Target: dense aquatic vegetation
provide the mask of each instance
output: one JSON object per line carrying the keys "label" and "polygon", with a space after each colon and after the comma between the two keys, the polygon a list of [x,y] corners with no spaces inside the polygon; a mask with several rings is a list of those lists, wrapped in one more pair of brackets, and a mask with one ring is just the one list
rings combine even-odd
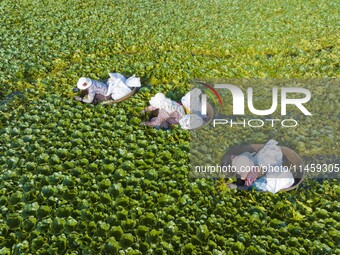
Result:
{"label": "dense aquatic vegetation", "polygon": [[[191,78],[292,78],[338,77],[338,55],[339,57],[337,18],[338,3],[329,1],[309,2],[275,1],[162,1],[50,1],[1,1],[0,6],[0,136],[0,254],[268,254],[338,254],[340,244],[340,185],[338,180],[306,180],[301,189],[287,193],[272,194],[227,190],[210,179],[189,179],[190,133],[175,127],[166,131],[141,127],[139,112],[155,92],[163,92],[177,100],[188,90]],[[141,77],[144,85],[140,92],[127,101],[107,107],[80,104],[72,99],[72,89],[80,75],[102,80],[112,71]],[[323,149],[339,154],[334,132],[338,129],[336,90],[323,99],[335,101],[329,108],[335,115],[325,119],[326,125],[313,130],[313,123],[296,131],[297,140],[290,141],[290,134],[282,133],[285,143],[307,156]],[[248,137],[257,142],[265,142],[268,136],[247,129],[227,136],[226,148],[240,143]],[[313,110],[325,109],[324,101],[313,103]],[[316,86],[315,91],[321,100],[326,91]],[[326,141],[320,144],[317,137]]]}

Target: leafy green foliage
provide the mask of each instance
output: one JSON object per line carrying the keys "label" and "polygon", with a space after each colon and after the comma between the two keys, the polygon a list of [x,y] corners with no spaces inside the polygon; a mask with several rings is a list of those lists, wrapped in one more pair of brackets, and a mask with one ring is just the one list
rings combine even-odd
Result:
{"label": "leafy green foliage", "polygon": [[[268,1],[166,1],[114,1],[46,1],[34,0],[30,1],[2,1],[0,5],[1,57],[0,74],[0,254],[175,254],[339,254],[340,188],[339,181],[306,181],[304,187],[298,191],[273,195],[253,192],[236,192],[229,190],[222,184],[215,189],[212,179],[188,179],[189,147],[189,133],[176,127],[166,131],[141,127],[139,113],[156,92],[163,92],[177,101],[188,89],[190,79],[198,77],[229,78],[260,77],[333,77],[338,75],[337,13],[338,5],[335,1],[306,2]],[[107,107],[80,104],[72,100],[71,89],[81,75],[103,80],[109,71],[118,71],[128,76],[134,74],[142,78],[143,86],[135,96],[124,102]],[[231,134],[225,145],[239,144],[247,134]],[[294,144],[300,150],[305,150],[306,138],[302,132]],[[320,129],[327,144],[331,144],[330,129]],[[254,133],[254,139],[263,141],[264,137]],[[337,150],[333,146],[314,149]],[[337,105],[328,105],[329,109],[335,112]]]}

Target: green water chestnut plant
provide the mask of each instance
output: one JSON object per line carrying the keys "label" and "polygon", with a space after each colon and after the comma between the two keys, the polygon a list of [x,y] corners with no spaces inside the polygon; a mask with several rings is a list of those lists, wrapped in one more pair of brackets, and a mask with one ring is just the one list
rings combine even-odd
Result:
{"label": "green water chestnut plant", "polygon": [[[190,78],[286,78],[337,77],[339,51],[337,34],[338,2],[321,0],[317,3],[304,1],[218,1],[157,1],[83,1],[77,0],[48,2],[39,0],[17,2],[9,0],[0,2],[0,138],[0,255],[22,254],[211,254],[339,254],[340,208],[339,201],[340,185],[338,180],[326,180],[322,182],[307,180],[300,190],[276,194],[244,192],[215,188],[213,179],[189,179],[190,133],[175,127],[170,130],[156,130],[140,126],[140,110],[147,106],[149,98],[158,92],[165,93],[174,100],[181,98],[189,89]],[[263,142],[273,137],[291,146],[305,156],[317,155],[321,151],[339,154],[334,134],[337,129],[336,115],[329,117],[324,115],[326,126],[316,126],[314,120],[291,132],[266,130],[262,133],[247,129],[230,132],[221,128],[220,133],[224,135],[223,145],[226,149],[244,142]],[[101,80],[110,72],[119,72],[127,76],[134,74],[142,79],[143,86],[138,93],[126,101],[108,107],[81,104],[72,100],[72,89],[81,75]],[[316,87],[313,92],[321,100],[312,105],[311,112],[337,111],[338,104],[323,104],[328,99],[336,100],[337,93],[326,93],[327,87]],[[218,137],[209,137],[209,128],[202,132],[211,145]],[[209,145],[203,151],[213,153]]]}
{"label": "green water chestnut plant", "polygon": [[[337,200],[340,190],[338,182],[329,180],[322,183],[307,181],[304,188],[288,193],[273,194],[216,189],[211,179],[188,179],[188,145],[189,137],[187,131],[175,128],[167,131],[161,131],[129,125],[133,130],[123,128],[117,129],[113,124],[120,108],[110,107],[102,109],[90,106],[76,107],[78,103],[64,98],[60,107],[49,98],[34,102],[34,106],[24,114],[16,118],[0,131],[9,138],[1,143],[1,173],[0,196],[1,216],[0,220],[2,252],[49,253],[75,252],[79,249],[94,253],[110,254],[123,252],[137,254],[160,252],[194,254],[234,253],[241,254],[262,254],[268,250],[278,253],[287,252],[305,254],[312,251],[318,254],[336,252],[340,241],[337,234],[339,230],[339,204]],[[40,120],[27,118],[37,109],[47,105],[43,112],[47,116],[53,116],[55,107],[63,114],[72,111],[75,117],[69,120],[70,124],[57,128],[44,124]],[[95,126],[88,129],[89,137],[70,130],[68,125],[87,122],[81,115],[85,111],[101,112],[106,129],[99,129]],[[19,147],[12,143],[31,132],[32,143],[25,142]],[[126,119],[135,117],[129,110],[130,105],[122,103],[121,107],[126,113]],[[114,139],[104,145],[99,142],[108,132]],[[33,132],[36,127],[41,127],[44,132]],[[141,146],[136,147],[127,142],[128,139]],[[20,127],[20,122],[27,119],[27,125]],[[94,141],[88,147],[87,137]],[[44,136],[49,137],[47,141],[39,138]]]}

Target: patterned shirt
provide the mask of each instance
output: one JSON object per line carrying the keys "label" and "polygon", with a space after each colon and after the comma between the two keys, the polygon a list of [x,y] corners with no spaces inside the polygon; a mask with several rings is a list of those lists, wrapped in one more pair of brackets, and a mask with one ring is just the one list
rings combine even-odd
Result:
{"label": "patterned shirt", "polygon": [[147,121],[145,124],[151,127],[159,126],[167,122],[170,124],[178,124],[180,119],[183,117],[183,113],[182,115],[179,111],[175,111],[171,113],[169,113],[163,109],[161,107],[160,109],[152,106],[150,106],[145,109],[147,111],[152,111],[158,109],[159,109],[159,111],[158,116],[153,118],[151,121]]}
{"label": "patterned shirt", "polygon": [[261,176],[261,172],[259,167],[252,167],[245,180],[245,184],[246,186],[250,186],[255,182],[257,178]]}
{"label": "patterned shirt", "polygon": [[93,100],[96,94],[100,94],[104,96],[105,96],[108,90],[108,86],[106,83],[99,81],[95,80],[92,80],[92,84],[88,89],[88,97],[84,99],[83,98],[83,102],[87,103],[91,103]]}

